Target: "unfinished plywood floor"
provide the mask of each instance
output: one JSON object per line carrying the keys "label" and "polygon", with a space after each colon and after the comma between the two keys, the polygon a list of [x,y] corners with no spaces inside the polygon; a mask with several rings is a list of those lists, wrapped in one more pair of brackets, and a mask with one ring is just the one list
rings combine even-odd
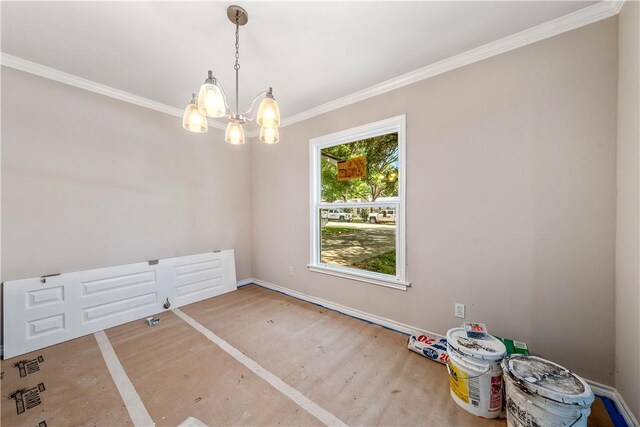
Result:
{"label": "unfinished plywood floor", "polygon": [[[1,414],[3,426],[54,426],[107,425],[132,426],[128,412],[104,362],[93,334],[14,358],[2,361],[1,367],[2,373],[1,387],[2,395]],[[23,392],[11,398],[19,389]]]}
{"label": "unfinished plywood floor", "polygon": [[[110,329],[102,337],[114,350],[110,362],[122,366],[123,376],[140,399],[122,398],[114,379],[122,386],[123,378],[110,374],[95,336],[87,336],[2,362],[2,425],[38,426],[42,421],[50,425],[86,425],[121,426],[132,425],[131,411],[141,411],[157,425],[176,426],[190,418],[206,425],[312,425],[335,424],[332,420],[352,425],[505,426],[505,420],[486,420],[472,416],[458,407],[449,396],[447,373],[445,367],[406,350],[406,336],[257,286],[246,286],[237,291],[159,315],[161,324],[150,328],[143,320]],[[595,404],[589,426],[612,426],[603,406]],[[21,378],[16,362],[38,360],[39,355],[43,361]],[[23,388],[22,400],[29,403],[19,415],[17,401],[9,396]]]}

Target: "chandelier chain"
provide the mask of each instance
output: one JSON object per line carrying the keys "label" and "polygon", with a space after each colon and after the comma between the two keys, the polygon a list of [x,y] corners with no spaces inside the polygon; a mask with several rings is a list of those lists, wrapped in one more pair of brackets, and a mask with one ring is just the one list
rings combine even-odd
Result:
{"label": "chandelier chain", "polygon": [[239,60],[239,11],[236,10],[235,25],[236,23],[235,40],[235,62],[234,67],[236,75],[236,114],[240,113],[239,112],[239,71],[240,67]]}
{"label": "chandelier chain", "polygon": [[240,68],[239,59],[239,19],[238,12],[236,12],[236,22],[235,43],[235,62],[234,69],[238,70]]}

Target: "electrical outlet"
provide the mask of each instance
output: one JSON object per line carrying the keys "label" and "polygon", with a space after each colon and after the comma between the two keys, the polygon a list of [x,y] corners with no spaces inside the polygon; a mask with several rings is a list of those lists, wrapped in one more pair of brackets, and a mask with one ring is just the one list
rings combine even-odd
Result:
{"label": "electrical outlet", "polygon": [[455,317],[456,317],[464,319],[465,317],[465,305],[460,303],[455,303],[454,309],[454,313]]}
{"label": "electrical outlet", "polygon": [[289,266],[288,269],[288,274],[289,276],[293,276],[294,274],[294,270],[292,266]]}

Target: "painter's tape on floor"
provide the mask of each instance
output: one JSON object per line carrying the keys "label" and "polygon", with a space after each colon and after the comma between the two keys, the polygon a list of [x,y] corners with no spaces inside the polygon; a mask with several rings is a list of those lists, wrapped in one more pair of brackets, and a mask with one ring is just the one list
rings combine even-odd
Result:
{"label": "painter's tape on floor", "polygon": [[173,312],[182,319],[227,353],[233,357],[284,395],[288,397],[307,412],[328,426],[346,426],[346,424],[332,414],[321,407],[298,391],[264,368],[198,322],[178,309],[174,309]]}
{"label": "painter's tape on floor", "polygon": [[208,427],[206,424],[196,418],[192,417],[188,417],[188,418],[178,425],[178,427]]}
{"label": "painter's tape on floor", "polygon": [[103,330],[94,334],[95,337],[109,371],[124,402],[130,416],[135,426],[153,426],[155,425],[134,387],[121,364],[109,340]]}

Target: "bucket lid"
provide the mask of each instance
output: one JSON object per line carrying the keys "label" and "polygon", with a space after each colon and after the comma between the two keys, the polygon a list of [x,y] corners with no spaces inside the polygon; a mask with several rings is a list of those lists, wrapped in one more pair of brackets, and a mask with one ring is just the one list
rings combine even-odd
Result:
{"label": "bucket lid", "polygon": [[589,386],[583,379],[561,366],[547,360],[535,356],[513,355],[511,357],[503,360],[502,365],[503,370],[507,376],[527,391],[561,403],[588,406],[594,401],[594,395]]}
{"label": "bucket lid", "polygon": [[481,360],[496,361],[503,359],[506,353],[506,348],[502,342],[489,334],[484,338],[471,338],[467,337],[467,331],[463,328],[452,328],[447,333],[447,343],[453,350],[465,356]]}

